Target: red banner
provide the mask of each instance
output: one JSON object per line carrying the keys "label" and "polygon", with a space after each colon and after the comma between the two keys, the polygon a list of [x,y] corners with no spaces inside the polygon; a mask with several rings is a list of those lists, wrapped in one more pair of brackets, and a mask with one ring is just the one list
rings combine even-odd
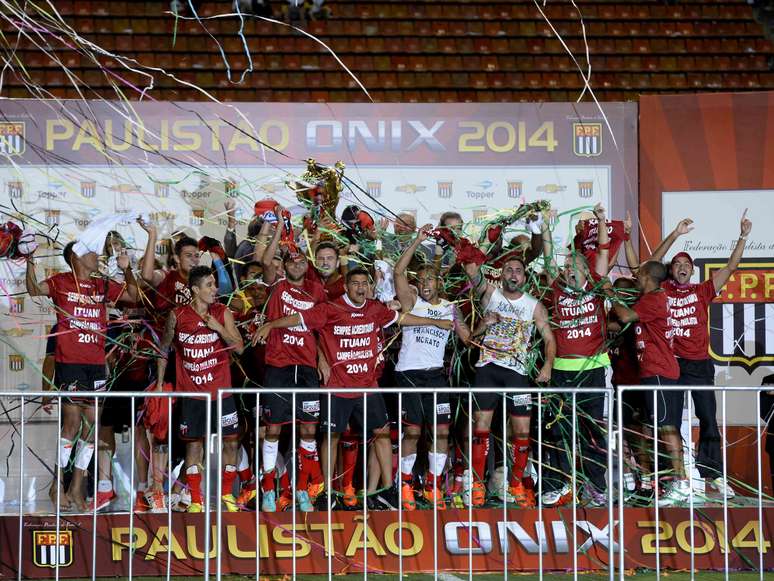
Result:
{"label": "red banner", "polygon": [[[572,509],[544,509],[541,521],[537,510],[476,510],[469,530],[467,510],[449,510],[439,513],[435,529],[431,510],[403,514],[402,524],[395,512],[370,512],[366,523],[361,512],[333,512],[329,525],[327,513],[296,514],[295,529],[291,513],[259,514],[257,544],[255,513],[224,513],[221,540],[222,573],[254,575],[259,566],[261,574],[290,574],[293,570],[294,549],[297,574],[328,573],[329,560],[334,573],[362,573],[366,559],[369,573],[399,571],[398,555],[403,552],[403,571],[432,572],[437,558],[438,570],[468,571],[470,558],[475,572],[500,572],[505,566],[506,550],[508,571],[534,571],[539,569],[541,551],[544,570],[569,570],[577,553],[578,568],[585,570],[606,569],[609,561],[607,509],[578,509],[575,540],[572,535]],[[759,534],[758,508],[731,508],[728,517],[728,532],[724,533],[722,507],[696,508],[692,526],[688,509],[661,509],[657,528],[654,509],[625,509],[625,536],[626,568],[655,568],[658,539],[661,569],[688,569],[692,544],[697,569],[723,569],[726,552],[731,569],[757,569],[759,546],[762,541],[765,568],[774,568],[770,542],[774,529],[774,509],[763,510],[763,539]],[[170,535],[166,515],[136,514],[134,520],[134,575],[165,575],[170,553],[172,575],[201,575],[204,567],[205,536],[204,515],[175,514]],[[23,525],[22,573],[25,578],[54,578],[56,563],[61,577],[86,577],[91,575],[92,548],[92,516],[64,517],[60,523],[60,546],[56,546],[56,525],[54,517],[25,517]],[[129,514],[98,516],[96,536],[96,576],[127,576],[130,550]],[[0,517],[0,578],[17,578],[18,517]],[[217,546],[210,550],[210,572],[216,571]],[[215,543],[216,517],[212,514],[210,542]],[[617,552],[618,530],[614,528],[616,547]]]}

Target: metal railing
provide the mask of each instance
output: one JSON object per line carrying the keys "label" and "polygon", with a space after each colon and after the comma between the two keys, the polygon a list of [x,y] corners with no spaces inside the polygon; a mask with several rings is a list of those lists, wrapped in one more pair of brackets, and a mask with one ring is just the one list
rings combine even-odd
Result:
{"label": "metal railing", "polygon": [[[580,476],[577,460],[584,452],[580,443],[578,398],[595,394],[605,398],[607,413],[594,420],[604,429],[606,442],[606,528],[593,530],[585,516],[580,519],[578,501],[561,510],[569,514],[569,524],[562,524],[571,536],[572,570],[576,579],[581,569],[578,558],[584,551],[578,540],[580,530],[590,534],[592,541],[606,548],[607,563],[600,559],[596,568],[606,569],[608,579],[624,578],[631,565],[627,562],[626,513],[624,509],[625,487],[624,427],[621,423],[624,407],[623,395],[628,392],[644,392],[653,399],[653,409],[658,409],[657,400],[658,394],[671,391],[710,391],[719,393],[722,461],[722,478],[728,483],[727,393],[747,392],[756,394],[755,436],[757,449],[757,480],[755,484],[757,513],[756,538],[757,568],[761,579],[765,578],[764,556],[768,546],[764,534],[764,507],[760,410],[760,393],[771,389],[762,387],[668,386],[620,386],[616,388],[528,388],[517,393],[529,393],[538,398],[535,414],[536,424],[532,437],[536,443],[532,460],[536,476],[536,502],[537,521],[535,525],[537,562],[536,573],[540,579],[550,576],[543,557],[547,544],[543,497],[547,468],[544,455],[553,443],[546,440],[542,397],[560,393],[571,406],[568,414],[571,434],[570,486],[573,494],[577,494]],[[103,402],[111,398],[130,398],[131,414],[131,441],[134,446],[136,430],[145,428],[136,425],[137,398],[197,398],[206,400],[207,415],[204,460],[203,504],[204,544],[202,578],[210,578],[210,555],[214,548],[216,578],[232,572],[224,569],[223,548],[225,522],[221,500],[224,493],[220,477],[215,488],[215,540],[211,539],[212,486],[211,455],[215,456],[219,468],[222,464],[223,424],[217,421],[217,446],[210,429],[212,414],[222,419],[224,398],[242,394],[256,396],[255,409],[261,410],[261,397],[268,393],[286,394],[291,402],[291,422],[289,427],[291,446],[289,471],[293,480],[296,474],[297,440],[297,398],[306,393],[320,394],[321,406],[331,418],[331,396],[338,394],[396,394],[399,419],[406,393],[433,394],[433,434],[437,433],[437,406],[440,393],[461,395],[462,411],[467,413],[467,427],[464,444],[467,448],[468,470],[465,485],[469,494],[473,488],[474,472],[472,468],[474,397],[478,394],[498,394],[502,408],[503,463],[506,473],[502,483],[502,520],[500,542],[503,557],[501,574],[507,579],[514,568],[509,559],[516,553],[511,526],[518,524],[518,510],[508,506],[508,445],[507,441],[508,426],[507,400],[514,392],[503,393],[502,388],[392,388],[322,389],[279,388],[245,389],[221,389],[217,394],[148,392],[0,392],[0,398],[18,399],[21,421],[13,428],[20,438],[18,531],[17,548],[17,579],[24,579],[24,564],[29,562],[29,554],[25,555],[24,530],[24,487],[26,438],[25,409],[33,398],[51,398],[58,401],[56,426],[58,435],[62,433],[62,399],[75,397],[91,402]],[[335,469],[331,464],[331,430],[329,422],[327,429],[319,429],[326,443],[329,473],[324,475],[327,510],[323,549],[327,562],[327,576],[329,580],[342,569],[334,566],[335,547],[332,475]],[[655,564],[656,575],[659,579],[664,566],[662,540],[663,509],[659,508],[659,463],[663,461],[658,426],[652,428],[652,452],[655,501],[652,507],[655,517]],[[468,520],[448,521],[455,536],[461,530],[467,532],[467,548],[459,548],[459,536],[455,539],[457,555],[467,554],[467,574],[471,579],[474,573],[474,554],[480,554],[483,548],[473,503],[469,503],[466,512],[461,511],[454,516],[465,514]],[[691,548],[689,559],[692,579],[695,573],[697,559],[695,527],[704,528],[701,513],[697,519],[697,508],[692,484],[688,490],[688,543]],[[364,492],[362,514],[362,538],[357,540],[362,550],[362,561],[353,560],[350,564],[362,569],[362,576],[384,572],[369,563],[369,509]],[[130,580],[135,574],[134,561],[139,542],[136,533],[135,511],[130,508],[128,516],[128,541],[110,539],[111,544],[128,553],[126,573]],[[723,523],[713,523],[722,550],[725,579],[731,579],[729,537],[729,498],[723,493]],[[255,529],[255,575],[258,580],[262,574],[262,549],[266,532],[271,536],[271,523],[262,522],[259,500],[256,496]],[[299,573],[296,539],[306,528],[299,526],[296,495],[294,493],[291,501],[290,530],[281,524],[274,524],[293,536],[291,552],[292,560],[290,572],[294,577]],[[411,525],[412,518],[407,517],[400,502],[397,511],[392,513],[397,524],[397,557],[397,573],[403,575],[407,570],[404,561],[404,525]],[[162,573],[168,580],[173,573],[172,564],[174,553],[172,506],[168,502],[166,518],[166,570]],[[364,396],[362,463],[363,490],[368,487],[368,398]],[[106,545],[97,543],[98,517],[96,505],[91,513],[91,579],[98,578],[97,547]],[[450,520],[439,518],[438,504],[433,502],[433,568],[436,580],[439,576],[439,522]],[[170,405],[167,413],[168,429],[167,488],[171,492],[173,486],[172,445],[173,433],[172,410]],[[57,487],[55,506],[55,551],[59,554],[61,539],[61,527],[66,525],[60,506],[61,487]],[[693,452],[693,433],[689,426],[686,439],[688,476],[692,480],[696,462]],[[252,428],[256,432],[253,462],[255,467],[256,487],[259,481],[259,420],[254,418]],[[397,423],[398,437],[398,473],[403,455],[403,426],[400,419]],[[132,453],[129,473],[133,500],[136,475],[135,457]],[[95,471],[93,497],[97,496],[97,468],[99,447],[95,445],[94,461]],[[98,440],[100,418],[98,413],[93,427],[95,444]],[[688,397],[687,413],[689,424],[693,417],[692,397]],[[60,578],[60,559],[56,558],[54,579]],[[60,465],[60,446],[57,444],[56,471]],[[437,454],[438,439],[433,436],[432,451]]]}

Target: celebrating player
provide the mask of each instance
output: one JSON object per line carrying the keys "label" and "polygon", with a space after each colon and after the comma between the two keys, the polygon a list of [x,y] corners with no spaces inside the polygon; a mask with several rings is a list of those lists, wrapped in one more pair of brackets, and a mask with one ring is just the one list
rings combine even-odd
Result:
{"label": "celebrating player", "polygon": [[[230,352],[242,353],[243,343],[231,313],[225,305],[217,302],[217,288],[213,271],[209,267],[197,266],[189,270],[188,285],[192,298],[192,302],[169,313],[161,346],[162,356],[158,359],[157,378],[157,390],[162,391],[169,347],[174,343],[176,354],[176,376],[175,391],[209,393],[216,397],[218,389],[231,387]],[[203,500],[201,487],[202,473],[203,446],[206,433],[206,400],[186,397],[179,402],[179,436],[186,442],[185,465],[186,480],[192,498],[187,512],[201,512]],[[239,449],[237,409],[232,395],[222,399],[222,417],[212,414],[211,433],[216,433],[218,424],[222,425],[223,449],[222,500],[227,511],[239,510],[232,491],[237,474],[237,454]]]}
{"label": "celebrating player", "polygon": [[[346,294],[333,301],[319,304],[308,310],[270,321],[256,332],[256,341],[265,341],[273,329],[300,327],[305,330],[318,330],[325,358],[331,363],[331,372],[327,387],[358,388],[376,387],[377,360],[380,354],[378,347],[380,330],[397,322],[401,325],[433,325],[443,329],[451,329],[451,320],[431,319],[392,311],[381,303],[367,298],[371,277],[365,269],[357,268],[348,272],[346,278]],[[364,431],[373,437],[382,488],[391,489],[392,462],[387,410],[382,395],[377,393],[368,394],[366,398],[356,393],[333,393],[330,398],[330,417],[327,402],[322,404],[323,426],[328,428],[322,446],[322,465],[329,484],[331,480],[331,469],[335,465],[339,439],[349,424],[358,432]],[[392,498],[380,497],[383,503],[394,507]],[[369,485],[368,493],[376,493],[376,485]],[[367,405],[367,417],[362,413]],[[330,445],[331,458],[327,453]]]}
{"label": "celebrating player", "polygon": [[[433,393],[408,393],[403,396],[403,421],[405,425],[400,465],[402,485],[401,496],[404,509],[410,511],[416,508],[413,484],[413,467],[416,460],[417,442],[424,426],[431,429],[435,426],[434,441],[428,453],[429,473],[424,492],[425,498],[444,510],[446,505],[440,490],[440,483],[448,452],[449,426],[451,422],[451,408],[449,394],[440,393],[434,398]],[[406,271],[412,259],[422,243],[428,238],[432,226],[428,224],[421,229],[395,265],[394,274],[395,287],[403,312],[422,317],[452,321],[457,334],[464,343],[468,342],[471,334],[458,309],[454,304],[439,297],[439,277],[435,267],[427,265],[420,267],[416,274],[418,297],[409,285]],[[409,388],[434,387],[449,387],[448,375],[444,368],[444,354],[451,331],[433,326],[408,326],[403,331],[402,342],[395,371],[396,385]]]}

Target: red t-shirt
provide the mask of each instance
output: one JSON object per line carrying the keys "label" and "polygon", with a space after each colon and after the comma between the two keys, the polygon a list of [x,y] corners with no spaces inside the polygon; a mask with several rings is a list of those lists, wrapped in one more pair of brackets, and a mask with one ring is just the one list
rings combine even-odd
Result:
{"label": "red t-shirt", "polygon": [[[395,323],[398,319],[399,313],[388,308],[379,301],[368,299],[360,306],[355,306],[345,294],[334,301],[320,304],[307,311],[300,313],[304,327],[310,330],[318,330],[324,354],[331,368],[331,374],[328,385],[339,387],[375,387],[377,383],[377,368],[380,345],[381,330]],[[360,396],[351,394],[340,394],[340,397],[355,398]]]}
{"label": "red t-shirt", "polygon": [[711,279],[698,284],[679,285],[676,281],[670,279],[661,284],[667,294],[672,326],[674,331],[674,352],[677,357],[692,360],[704,360],[708,358],[709,341],[708,322],[708,307],[716,295],[714,283]]}
{"label": "red t-shirt", "polygon": [[[217,332],[210,329],[199,314],[195,312],[191,304],[175,309],[176,322],[174,339],[176,358],[176,391],[187,392],[208,392],[215,395],[218,389],[231,386],[229,347]],[[218,302],[210,306],[209,314],[223,325],[225,321],[226,306]]]}
{"label": "red t-shirt", "polygon": [[642,295],[633,308],[639,318],[635,330],[637,355],[640,367],[640,378],[659,376],[671,379],[678,379],[680,374],[679,366],[673,352],[672,327],[671,327],[666,293],[660,290]]}
{"label": "red t-shirt", "polygon": [[322,285],[326,294],[327,300],[332,301],[342,296],[346,293],[345,281],[345,277],[338,275],[334,281],[332,276],[328,281],[324,281],[315,268],[308,268],[306,279],[318,282]]}
{"label": "red t-shirt", "polygon": [[[301,365],[311,367],[316,367],[317,355],[317,344],[314,333],[299,326],[289,328],[273,329],[268,336],[266,347],[266,363],[271,366],[280,367],[295,365]],[[326,296],[322,285],[316,281],[306,278],[301,286],[293,285],[285,279],[276,282],[270,289],[271,294],[268,300],[266,313],[268,320],[274,320],[301,312],[307,311],[317,304],[325,302]]]}
{"label": "red t-shirt", "polygon": [[[557,349],[556,356],[565,358],[582,357],[589,357],[603,353],[606,334],[606,320],[604,306],[604,300],[599,296],[590,292],[576,291],[565,286],[557,279],[551,287],[553,297],[552,308],[553,333],[556,341]],[[587,289],[591,283],[587,282]]]}
{"label": "red t-shirt", "polygon": [[[576,251],[580,251],[586,259],[590,267],[594,270],[596,263],[596,259],[598,247],[598,233],[599,221],[595,218],[584,222],[582,232],[576,235],[573,240],[573,245]],[[622,220],[606,221],[609,239],[609,259],[612,260],[617,254],[626,237],[624,230],[624,226]]]}
{"label": "red t-shirt", "polygon": [[105,365],[105,338],[107,331],[107,303],[115,302],[121,294],[124,287],[114,281],[101,278],[95,278],[77,281],[73,272],[55,274],[44,282],[49,286],[50,295],[56,308],[58,334],[56,338],[55,361],[60,363],[73,364]]}
{"label": "red t-shirt", "polygon": [[180,306],[186,305],[191,302],[191,293],[187,282],[177,270],[170,270],[160,284],[154,290],[151,301],[153,308],[153,313],[158,323],[160,328],[163,328],[167,313]]}

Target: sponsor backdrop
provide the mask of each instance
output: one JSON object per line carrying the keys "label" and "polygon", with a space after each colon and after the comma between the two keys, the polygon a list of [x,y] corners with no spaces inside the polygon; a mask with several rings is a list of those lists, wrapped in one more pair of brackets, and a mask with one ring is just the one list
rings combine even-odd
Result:
{"label": "sponsor backdrop", "polygon": [[[0,127],[0,201],[7,213],[29,215],[28,223],[56,239],[60,247],[75,237],[98,215],[107,212],[126,216],[119,228],[139,256],[147,238],[133,220],[140,213],[159,224],[163,236],[182,228],[194,236],[207,235],[222,238],[226,222],[224,200],[235,198],[242,236],[255,200],[270,196],[290,206],[299,204],[284,182],[304,172],[304,160],[311,157],[325,163],[344,161],[351,182],[342,197],[369,209],[373,214],[407,211],[416,214],[418,223],[436,222],[443,211],[457,210],[467,219],[481,218],[525,201],[547,199],[562,211],[591,206],[600,200],[611,208],[610,215],[621,219],[627,209],[636,211],[636,105],[606,104],[609,127],[594,106],[583,104],[405,105],[240,104],[236,106],[183,103],[135,103],[131,109],[105,102],[57,101],[4,101]],[[3,386],[11,389],[38,389],[46,335],[54,319],[49,302],[24,296],[24,264],[0,261],[0,294],[3,298],[0,351]],[[38,277],[50,276],[64,267],[57,250],[43,246],[38,253]],[[566,240],[572,224],[569,212],[557,231]]]}
{"label": "sponsor backdrop", "polygon": [[[310,513],[294,527],[290,513],[261,514],[256,538],[255,513],[224,513],[220,548],[223,573],[255,575],[259,566],[261,575],[292,573],[294,551],[297,574],[327,573],[330,553],[333,573],[362,573],[365,559],[370,573],[399,571],[398,554],[403,554],[403,571],[422,572],[443,571],[468,571],[471,555],[473,572],[503,572],[506,556],[508,572],[539,570],[541,555],[544,570],[564,571],[572,569],[575,558],[580,569],[606,569],[609,561],[609,529],[606,509],[580,510],[573,537],[571,509],[544,509],[541,519],[537,510],[475,510],[471,529],[467,526],[468,511],[446,510],[434,524],[432,511],[407,512],[399,524],[392,512],[369,513],[367,523],[361,514],[335,511],[329,524],[326,513]],[[727,555],[729,569],[758,569],[761,546],[764,569],[774,568],[770,542],[774,529],[774,511],[765,509],[761,524],[757,508],[737,508],[729,512],[726,531],[722,507],[700,509],[691,523],[688,509],[661,509],[657,526],[655,513],[649,509],[626,509],[624,523],[626,568],[656,568],[657,541],[661,569],[690,569],[692,544],[697,570],[722,569]],[[166,515],[137,515],[130,530],[129,515],[102,516],[97,520],[95,576],[126,577],[131,556],[131,536],[134,540],[133,575],[164,575],[171,555],[171,575],[199,576],[204,569],[205,544],[203,515],[174,514],[170,533]],[[72,516],[60,525],[58,545],[54,518],[26,517],[22,526],[23,578],[54,578],[58,562],[60,578],[85,577],[92,575],[92,517]],[[0,517],[0,534],[5,541],[0,546],[0,578],[17,578],[19,523],[16,517]],[[211,534],[210,573],[216,572],[215,522]],[[616,524],[613,548],[618,552],[618,529]]]}

